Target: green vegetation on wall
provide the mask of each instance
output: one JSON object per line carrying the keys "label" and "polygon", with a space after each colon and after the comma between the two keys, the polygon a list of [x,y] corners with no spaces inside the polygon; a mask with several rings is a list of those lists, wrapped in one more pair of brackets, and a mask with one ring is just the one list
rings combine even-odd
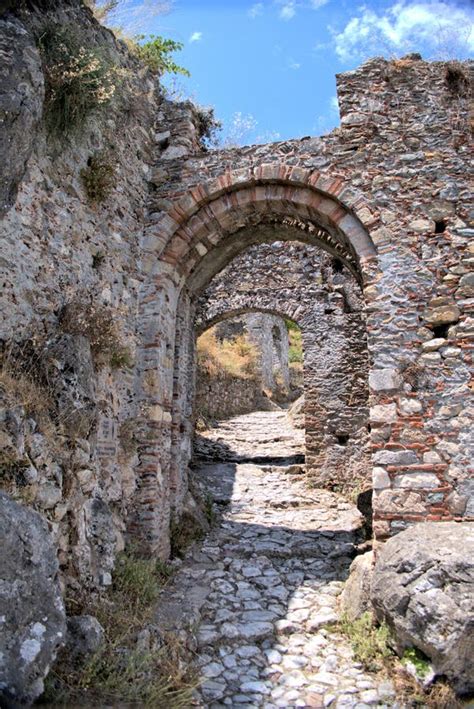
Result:
{"label": "green vegetation on wall", "polygon": [[45,121],[50,134],[58,136],[75,131],[81,128],[90,113],[106,106],[114,96],[118,83],[118,70],[104,51],[86,46],[76,29],[72,26],[53,25],[45,29],[39,40],[39,47],[42,57],[46,88],[45,103]]}
{"label": "green vegetation on wall", "polygon": [[186,75],[184,76],[190,76],[189,71],[174,62],[172,58],[172,53],[182,50],[183,44],[179,42],[156,35],[151,35],[147,42],[144,35],[139,35],[133,39],[129,46],[135,55],[154,72],[161,76],[166,73]]}

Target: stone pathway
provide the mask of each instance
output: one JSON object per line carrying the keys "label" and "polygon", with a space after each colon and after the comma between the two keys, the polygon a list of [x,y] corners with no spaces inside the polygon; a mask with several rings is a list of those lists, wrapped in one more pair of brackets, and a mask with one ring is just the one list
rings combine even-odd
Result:
{"label": "stone pathway", "polygon": [[[159,622],[176,631],[186,625],[194,630],[196,660],[202,680],[196,705],[213,709],[224,707],[333,707],[337,709],[347,707],[394,706],[394,691],[390,682],[367,675],[356,662],[345,639],[329,631],[326,626],[337,619],[337,598],[341,591],[356,544],[362,540],[361,517],[356,508],[339,497],[325,491],[308,490],[304,484],[304,472],[299,462],[303,448],[303,433],[292,429],[284,412],[257,412],[226,421],[200,438],[197,476],[204,489],[211,492],[219,512],[219,522],[201,545],[190,552],[160,605]],[[216,462],[220,452],[222,462]]]}

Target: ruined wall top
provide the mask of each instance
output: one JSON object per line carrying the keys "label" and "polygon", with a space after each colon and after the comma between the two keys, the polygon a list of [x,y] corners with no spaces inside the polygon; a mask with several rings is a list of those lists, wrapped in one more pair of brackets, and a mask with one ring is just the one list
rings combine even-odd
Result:
{"label": "ruined wall top", "polygon": [[[336,170],[342,170],[349,164],[357,171],[363,169],[368,155],[373,160],[384,160],[384,155],[400,153],[404,170],[399,176],[408,179],[416,176],[418,162],[428,159],[436,159],[444,153],[451,151],[463,153],[468,150],[470,132],[474,119],[469,110],[470,83],[474,74],[474,61],[426,62],[413,53],[402,59],[390,60],[375,58],[368,61],[356,70],[337,75],[337,94],[342,125],[323,137],[309,137],[266,144],[227,148],[205,152],[199,147],[197,152],[190,149],[187,156],[181,151],[177,160],[169,160],[170,153],[168,145],[157,153],[156,167],[151,180],[155,190],[150,208],[156,211],[166,210],[186,190],[214,178],[229,169],[235,169],[280,161],[290,165],[323,169],[331,164],[336,150],[338,163]],[[352,185],[356,187],[359,181],[355,175]],[[179,112],[179,103],[170,109]],[[190,142],[195,128],[190,127]]]}

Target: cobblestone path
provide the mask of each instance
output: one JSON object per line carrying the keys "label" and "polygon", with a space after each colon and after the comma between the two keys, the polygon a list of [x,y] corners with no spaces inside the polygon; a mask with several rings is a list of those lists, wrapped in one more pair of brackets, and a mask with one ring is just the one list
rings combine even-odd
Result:
{"label": "cobblestone path", "polygon": [[337,619],[337,601],[356,545],[362,538],[360,514],[355,507],[336,495],[306,488],[299,460],[303,450],[303,433],[290,427],[285,412],[258,412],[224,422],[201,438],[198,476],[220,510],[218,523],[200,546],[189,554],[168,590],[160,611],[162,619],[180,618],[181,627],[185,622],[195,630],[197,661],[202,682],[199,692],[200,706],[216,709],[220,707],[346,707],[393,706],[394,692],[390,682],[368,675],[355,660],[345,639],[326,628]]}

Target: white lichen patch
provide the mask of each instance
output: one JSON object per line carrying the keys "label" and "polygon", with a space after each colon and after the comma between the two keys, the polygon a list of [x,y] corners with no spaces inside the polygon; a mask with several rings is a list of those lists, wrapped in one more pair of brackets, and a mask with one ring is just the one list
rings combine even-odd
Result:
{"label": "white lichen patch", "polygon": [[24,660],[26,664],[31,664],[39,654],[41,650],[41,643],[36,639],[28,639],[23,642],[20,649],[20,657]]}

